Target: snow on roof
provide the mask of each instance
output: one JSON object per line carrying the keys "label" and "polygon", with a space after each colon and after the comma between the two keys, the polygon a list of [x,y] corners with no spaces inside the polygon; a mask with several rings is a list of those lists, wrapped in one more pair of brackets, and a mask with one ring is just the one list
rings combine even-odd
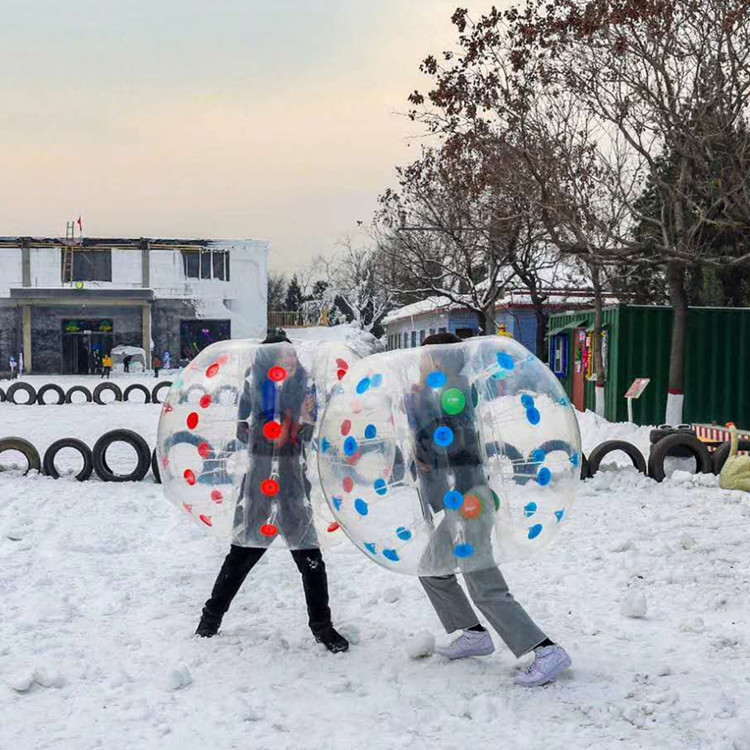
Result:
{"label": "snow on roof", "polygon": [[402,319],[414,317],[422,315],[456,309],[460,309],[466,306],[454,302],[447,298],[442,296],[432,296],[397,309],[388,314],[383,320],[383,324],[388,324]]}

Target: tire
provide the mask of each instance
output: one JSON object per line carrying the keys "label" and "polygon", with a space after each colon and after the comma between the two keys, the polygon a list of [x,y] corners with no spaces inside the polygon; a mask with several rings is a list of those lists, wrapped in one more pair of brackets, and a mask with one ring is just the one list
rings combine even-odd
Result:
{"label": "tire", "polygon": [[0,390],[0,403],[5,402],[6,400],[6,396],[5,392],[1,387]]}
{"label": "tire", "polygon": [[123,401],[128,402],[130,394],[137,391],[143,393],[145,397],[145,403],[147,404],[151,402],[151,393],[149,389],[145,386],[141,384],[132,384],[125,389],[123,396]]}
{"label": "tire", "polygon": [[580,478],[582,481],[591,477],[590,467],[588,459],[585,454],[581,451],[581,469]]}
{"label": "tire", "polygon": [[163,381],[155,385],[151,392],[151,399],[153,403],[158,404],[162,403],[158,397],[159,392],[164,388],[169,389],[172,385],[172,381]]}
{"label": "tire", "polygon": [[664,461],[668,455],[678,456],[676,449],[696,459],[698,473],[712,473],[711,457],[707,449],[697,438],[693,433],[679,431],[665,437],[652,447],[648,462],[649,474],[656,482],[662,482],[665,477]]}
{"label": "tire", "polygon": [[82,468],[75,477],[78,481],[85,481],[90,477],[93,471],[93,457],[91,449],[82,441],[75,438],[64,438],[53,442],[45,452],[43,462],[44,473],[57,480],[60,476],[55,466],[54,460],[58,452],[65,448],[73,448],[79,452],[83,457],[84,463]]}
{"label": "tire", "polygon": [[185,403],[189,402],[190,395],[194,392],[199,392],[203,395],[209,394],[206,388],[199,384],[194,384],[187,389],[182,395],[180,399],[180,403]]}
{"label": "tire", "polygon": [[43,386],[37,391],[37,403],[40,405],[48,405],[44,398],[45,395],[49,392],[54,392],[57,396],[57,401],[49,405],[58,405],[66,403],[66,393],[59,385],[50,383]]}
{"label": "tire", "polygon": [[154,447],[151,457],[151,470],[156,484],[161,484],[161,479],[156,450]]}
{"label": "tire", "polygon": [[[131,430],[123,429],[117,429],[106,433],[96,441],[93,450],[93,465],[97,475],[105,482],[129,482],[142,480],[148,472],[151,464],[151,451],[146,441],[139,435]],[[136,451],[138,458],[137,466],[130,474],[120,475],[111,470],[106,460],[106,451],[110,445],[116,442],[124,442],[132,446]]]}
{"label": "tire", "polygon": [[[663,425],[650,431],[649,437],[651,444],[655,444],[668,435],[681,434],[695,434],[692,425],[681,424],[676,427],[668,425]],[[682,458],[689,458],[693,456],[689,449],[683,447],[679,447],[674,450],[671,455]]]}
{"label": "tire", "polygon": [[[719,475],[730,453],[731,443],[728,441],[721,444],[714,452],[712,458],[712,468],[714,474]],[[739,451],[750,451],[750,440],[744,439],[739,439]]]}
{"label": "tire", "polygon": [[598,472],[603,458],[610,453],[617,451],[624,452],[630,459],[633,465],[643,474],[647,474],[647,468],[646,461],[642,453],[637,447],[626,441],[614,440],[605,441],[592,450],[588,458],[589,475],[593,476]]}
{"label": "tire", "polygon": [[670,426],[666,425],[662,425],[650,431],[649,436],[651,444],[656,444],[660,440],[667,436],[667,435],[674,434],[675,430]]}
{"label": "tire", "polygon": [[102,393],[108,390],[115,394],[115,401],[122,401],[123,397],[121,389],[115,383],[105,382],[96,386],[93,392],[93,399],[97,404],[106,405],[107,402],[102,401],[101,397]]}
{"label": "tire", "polygon": [[78,385],[80,386],[72,386],[67,392],[65,396],[65,402],[69,404],[74,403],[72,400],[72,395],[76,393],[83,393],[85,397],[86,402],[88,403],[92,402],[92,393],[87,387]]}
{"label": "tire", "polygon": [[[30,384],[23,382],[16,382],[9,387],[7,391],[7,400],[14,404],[21,405],[32,405],[36,403],[37,395],[36,391]],[[20,391],[25,391],[29,396],[29,400],[23,404],[19,404],[15,400],[15,394]]]}
{"label": "tire", "polygon": [[28,441],[21,438],[9,437],[0,439],[0,454],[4,452],[12,450],[17,451],[23,454],[27,461],[28,467],[24,472],[24,476],[32,470],[40,471],[41,467],[41,461],[39,453],[35,447]]}

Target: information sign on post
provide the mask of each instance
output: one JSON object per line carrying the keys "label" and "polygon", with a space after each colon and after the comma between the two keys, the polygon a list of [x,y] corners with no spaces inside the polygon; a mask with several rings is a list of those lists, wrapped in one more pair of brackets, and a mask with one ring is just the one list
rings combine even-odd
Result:
{"label": "information sign on post", "polygon": [[638,399],[643,393],[650,382],[650,378],[636,378],[626,392],[624,397],[627,399],[628,415],[628,421],[633,423],[633,409],[632,405],[633,399]]}

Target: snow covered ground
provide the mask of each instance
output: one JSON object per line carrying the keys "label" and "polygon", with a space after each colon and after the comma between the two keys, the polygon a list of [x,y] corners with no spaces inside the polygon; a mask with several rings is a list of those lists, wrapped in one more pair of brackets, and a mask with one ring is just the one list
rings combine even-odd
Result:
{"label": "snow covered ground", "polygon": [[[426,631],[445,638],[417,580],[380,569],[347,543],[326,551],[335,621],[354,643],[348,654],[331,655],[314,643],[307,629],[300,579],[289,555],[281,549],[270,552],[254,570],[227,616],[220,637],[208,641],[191,638],[199,615],[226,550],[177,513],[150,478],[138,484],[83,483],[0,472],[0,748],[142,749],[243,748],[457,748],[750,748],[750,639],[747,596],[750,565],[750,496],[719,490],[715,478],[676,474],[662,485],[614,464],[582,486],[567,532],[539,557],[507,565],[504,571],[515,593],[549,634],[571,652],[575,666],[557,685],[526,691],[511,683],[516,661],[500,643],[494,656],[449,663],[436,656],[414,660],[407,654]],[[130,426],[153,444],[160,407],[140,404],[33,406],[0,405],[0,434],[30,438],[42,450],[56,438],[75,434],[90,443],[107,429]],[[580,417],[586,452],[604,439],[623,437],[647,449],[649,429],[605,423],[588,413]]]}

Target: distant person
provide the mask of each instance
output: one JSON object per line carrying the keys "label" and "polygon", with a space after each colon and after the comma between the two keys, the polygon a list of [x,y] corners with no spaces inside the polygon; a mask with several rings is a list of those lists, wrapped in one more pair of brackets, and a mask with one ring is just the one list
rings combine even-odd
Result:
{"label": "distant person", "polygon": [[130,355],[126,355],[123,360],[124,372],[129,374],[130,370],[130,364],[132,360],[132,356]]}
{"label": "distant person", "polygon": [[165,351],[163,355],[163,367],[166,371],[171,369],[171,356],[169,351]]}
{"label": "distant person", "polygon": [[17,369],[18,365],[15,358],[12,354],[9,359],[9,365],[11,374],[10,379],[17,379]]}
{"label": "distant person", "polygon": [[24,372],[24,361],[23,352],[21,352],[19,356],[19,376],[23,376]]}
{"label": "distant person", "polygon": [[113,365],[113,361],[110,355],[108,354],[102,358],[102,370],[101,379],[105,378],[109,379]]}
{"label": "distant person", "polygon": [[158,378],[160,369],[162,369],[163,365],[162,360],[157,356],[159,355],[154,355],[152,360],[152,364],[154,372],[155,378]]}

